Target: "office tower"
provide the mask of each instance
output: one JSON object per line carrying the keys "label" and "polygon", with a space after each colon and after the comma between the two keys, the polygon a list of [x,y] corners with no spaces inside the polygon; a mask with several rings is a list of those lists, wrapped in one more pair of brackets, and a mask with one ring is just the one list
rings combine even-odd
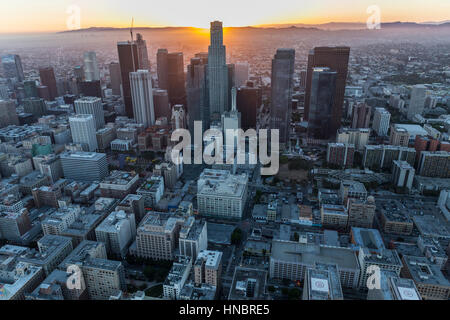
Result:
{"label": "office tower", "polygon": [[203,250],[198,253],[197,258],[194,258],[194,280],[196,285],[200,285],[205,283],[219,288],[221,275],[222,267],[222,259],[223,253],[219,251]]}
{"label": "office tower", "polygon": [[146,70],[150,71],[150,63],[148,58],[148,54],[146,42],[140,33],[137,33],[136,38],[137,36],[136,40],[138,55],[139,66],[138,69]]}
{"label": "office tower", "polygon": [[83,97],[74,101],[75,111],[78,114],[91,114],[94,118],[95,123],[96,131],[104,127],[105,123],[103,105],[101,99],[97,97]]}
{"label": "office tower", "polygon": [[158,49],[157,54],[157,66],[158,86],[159,88],[164,90],[168,90],[168,62],[167,58],[168,54],[168,50],[166,49]]}
{"label": "office tower", "polygon": [[162,197],[164,193],[164,178],[161,176],[157,176],[153,175],[144,182],[141,187],[139,187],[135,193],[144,197],[144,204],[146,208],[150,208],[155,207]]}
{"label": "office tower", "polygon": [[446,151],[450,152],[450,142],[444,141],[440,141],[440,140],[425,136],[417,135],[415,139],[414,147],[416,151],[416,164],[420,159],[421,153],[424,151]]}
{"label": "office tower", "polygon": [[235,219],[240,219],[242,216],[247,198],[248,180],[248,176],[244,173],[240,175],[234,175],[225,170],[219,170],[205,169],[200,176],[198,180],[197,187],[198,210],[201,215]]}
{"label": "office tower", "polygon": [[54,71],[52,67],[46,67],[44,68],[40,68],[39,70],[41,82],[42,85],[47,87],[48,89],[49,96],[49,100],[54,100],[57,96],[57,92],[56,81]]}
{"label": "office tower", "polygon": [[227,90],[228,94],[228,102],[227,109],[225,110],[229,111],[231,108],[232,100],[231,102],[231,97],[232,93],[231,92],[232,88],[236,87],[235,82],[235,65],[233,64],[227,64],[228,72],[228,86]]}
{"label": "office tower", "polygon": [[332,124],[330,132],[335,133],[339,128],[341,124],[341,120],[344,101],[345,89],[348,68],[348,64],[350,51],[350,47],[316,47],[309,53],[308,57],[307,74],[305,96],[305,106],[304,112],[306,119],[304,119],[309,121],[311,96],[312,92],[311,91],[314,67],[326,67],[336,72],[336,80],[332,111]]}
{"label": "office tower", "polygon": [[208,63],[207,67],[208,77],[209,102],[210,114],[211,118],[218,120],[221,114],[228,109],[228,100],[229,96],[228,87],[228,68],[226,62],[226,49],[223,43],[223,37],[222,22],[216,21],[211,22],[210,31],[210,45],[208,49]]}
{"label": "office tower", "polygon": [[173,130],[180,129],[186,129],[187,127],[187,123],[185,109],[184,111],[183,105],[178,104],[173,106],[172,111],[172,115],[171,119],[172,127]]}
{"label": "office tower", "polygon": [[88,81],[95,81],[100,80],[100,72],[98,66],[96,55],[96,53],[92,51],[88,52],[85,52],[84,55],[83,59],[84,65],[84,70],[85,80]]}
{"label": "office tower", "polygon": [[106,158],[106,154],[101,153],[87,152],[78,152],[66,153],[68,152],[61,154],[61,161],[63,169],[64,177],[67,179],[71,179],[79,181],[86,181],[90,182],[95,181],[100,181],[109,174],[108,165]]}
{"label": "office tower", "polygon": [[91,81],[83,81],[78,84],[80,94],[87,97],[95,97],[102,98],[102,91],[101,84],[100,80],[95,80]]}
{"label": "office tower", "polygon": [[346,168],[352,167],[354,158],[355,146],[354,144],[342,143],[329,143],[327,150],[327,163],[335,165]]}
{"label": "office tower", "polygon": [[257,129],[257,118],[258,108],[260,108],[262,104],[262,92],[261,88],[254,87],[254,83],[249,81],[243,86],[237,88],[237,92],[236,101],[237,109],[241,115],[241,128],[244,130],[253,129]]}
{"label": "office tower", "polygon": [[318,139],[330,139],[335,134],[339,126],[335,129],[333,122],[333,112],[336,91],[337,73],[327,68],[314,68],[312,72],[310,91],[310,102],[308,112],[308,136]]}
{"label": "office tower", "polygon": [[0,99],[9,99],[9,92],[8,92],[9,90],[7,85],[1,84],[0,85]]}
{"label": "office tower", "polygon": [[23,69],[20,57],[19,55],[8,54],[1,57],[1,62],[3,67],[4,77],[7,78],[14,78],[19,82],[23,81],[24,80],[24,76]]}
{"label": "office tower", "polygon": [[14,100],[0,100],[0,128],[7,127],[5,126],[12,125],[19,125],[19,121]]}
{"label": "office tower", "polygon": [[4,211],[0,212],[0,237],[7,240],[21,242],[23,237],[32,227],[31,221],[30,219],[28,210],[26,208],[22,208],[16,212],[10,212]]}
{"label": "office tower", "polygon": [[33,98],[38,97],[38,92],[36,84],[36,81],[32,80],[26,80],[28,81],[24,81],[24,88],[25,98]]}
{"label": "office tower", "polygon": [[45,86],[39,85],[41,86],[37,86],[38,93],[38,97],[44,99],[46,101],[50,100],[50,95],[49,90],[47,86]]}
{"label": "office tower", "polygon": [[366,198],[368,199],[361,199],[349,198],[347,203],[348,215],[348,227],[372,228],[376,210],[375,199],[372,195]]}
{"label": "office tower", "polygon": [[408,190],[411,190],[414,178],[415,172],[414,168],[408,163],[409,162],[396,160],[393,163],[392,179],[395,187],[398,188],[404,188]]}
{"label": "office tower", "polygon": [[270,123],[270,129],[278,129],[279,131],[280,143],[286,145],[289,143],[291,108],[293,88],[294,86],[293,80],[295,61],[295,49],[278,49],[272,61],[271,96]]}
{"label": "office tower", "polygon": [[395,126],[391,127],[390,138],[390,144],[396,146],[403,146],[407,147],[409,144],[409,139],[410,135],[408,131],[404,128],[398,127],[393,127]]}
{"label": "office tower", "polygon": [[303,300],[344,300],[338,269],[337,264],[326,264],[317,262],[313,268],[307,268],[305,276],[303,294]]}
{"label": "office tower", "polygon": [[39,118],[47,113],[47,108],[44,99],[39,98],[35,97],[36,98],[28,98],[24,100],[24,112],[29,113],[31,113],[35,119]]}
{"label": "office tower", "polygon": [[167,118],[167,120],[171,119],[171,112],[169,102],[168,94],[166,90],[159,89],[154,87],[153,92],[153,99],[155,115],[155,120],[159,119],[159,118],[163,117]]}
{"label": "office tower", "polygon": [[124,100],[125,106],[125,111],[128,118],[133,118],[133,108],[131,92],[130,77],[130,73],[138,70],[139,63],[138,60],[138,54],[137,45],[128,41],[124,42],[118,42],[117,46],[118,48],[118,54],[120,67],[121,71],[122,87],[122,92]]}
{"label": "office tower", "polygon": [[235,86],[238,87],[245,85],[246,83],[249,78],[249,66],[248,62],[244,61],[246,62],[237,62],[235,65]]}
{"label": "office tower", "polygon": [[112,92],[113,95],[121,96],[121,76],[120,67],[119,63],[115,62],[111,62],[109,65],[110,80]]}
{"label": "office tower", "polygon": [[423,85],[416,85],[412,87],[411,96],[409,104],[407,111],[407,116],[408,120],[413,120],[416,114],[417,114],[421,115],[423,112],[425,104],[426,92],[426,87]]}
{"label": "office tower", "polygon": [[74,75],[77,82],[81,82],[85,80],[84,71],[84,67],[80,65],[79,66],[75,66],[73,70]]}
{"label": "office tower", "polygon": [[224,135],[224,139],[223,144],[228,148],[233,148],[237,148],[237,136],[226,131],[231,130],[235,131],[241,128],[241,117],[240,113],[236,110],[236,96],[237,92],[235,87],[232,90],[232,96],[231,98],[232,102],[231,111],[227,111],[222,114],[221,119],[222,131]]}
{"label": "office tower", "polygon": [[357,128],[369,128],[370,121],[371,115],[371,108],[368,104],[364,103],[360,103],[353,107],[352,127],[351,125],[351,127],[356,129]]}
{"label": "office tower", "polygon": [[112,211],[95,229],[95,234],[97,241],[105,244],[107,252],[113,256],[123,258],[126,256],[128,249],[136,235],[136,223],[134,214],[128,214],[123,211]]}
{"label": "office tower", "polygon": [[391,114],[383,108],[376,108],[375,110],[372,128],[374,129],[378,136],[382,136],[380,137],[386,136],[389,129],[390,120]]}
{"label": "office tower", "polygon": [[201,121],[202,125],[203,131],[209,129],[210,114],[209,113],[209,98],[208,96],[209,92],[207,88],[207,59],[206,55],[196,54],[196,57],[191,59],[187,69],[186,89],[187,93],[187,105],[189,121],[188,125],[192,138],[194,135],[194,121]]}
{"label": "office tower", "polygon": [[172,189],[174,187],[178,180],[178,176],[177,167],[173,162],[162,162],[162,163],[154,165],[153,174],[157,176],[160,176],[164,178],[164,183],[165,187]]}
{"label": "office tower", "polygon": [[72,137],[74,143],[78,143],[82,145],[84,151],[95,151],[98,147],[97,143],[96,134],[95,121],[93,115],[89,114],[77,114],[77,115],[69,117],[69,121]]}
{"label": "office tower", "polygon": [[147,128],[155,124],[155,116],[153,100],[153,94],[151,74],[148,70],[137,70],[139,71],[130,73],[130,81],[132,98],[133,106],[133,114],[135,119],[138,124],[143,124]]}
{"label": "office tower", "polygon": [[388,169],[392,168],[393,162],[395,160],[402,160],[407,161],[410,165],[414,165],[416,154],[415,149],[402,146],[382,145],[366,145],[365,148],[363,160],[363,164],[364,168],[368,168],[376,171],[382,169]]}
{"label": "office tower", "polygon": [[176,104],[185,104],[186,93],[185,88],[184,64],[183,59],[183,53],[179,52],[173,53],[167,53],[167,89],[168,93],[169,101],[172,106]]}

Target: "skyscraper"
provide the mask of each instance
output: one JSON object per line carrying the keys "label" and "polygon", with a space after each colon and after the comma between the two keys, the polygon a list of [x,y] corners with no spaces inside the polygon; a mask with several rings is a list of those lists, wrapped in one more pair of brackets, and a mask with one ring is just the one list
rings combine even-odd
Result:
{"label": "skyscraper", "polygon": [[417,114],[421,115],[424,109],[426,94],[426,87],[423,85],[416,85],[412,88],[410,102],[407,111],[407,116],[408,120],[413,120],[414,116]]}
{"label": "skyscraper", "polygon": [[229,97],[228,86],[228,68],[226,62],[226,49],[223,43],[223,37],[222,22],[218,21],[211,22],[210,35],[210,45],[208,49],[208,80],[209,98],[210,118],[219,119],[222,113],[228,109],[228,101]]}
{"label": "skyscraper", "polygon": [[378,136],[386,136],[389,128],[389,126],[391,114],[383,108],[376,108],[375,110],[373,124],[372,128],[374,129]]}
{"label": "skyscraper", "polygon": [[129,118],[133,118],[133,108],[131,94],[130,77],[130,73],[138,70],[139,63],[138,62],[138,54],[137,45],[128,41],[124,42],[118,42],[118,51],[119,61],[121,72],[122,85],[122,89],[125,106],[125,110],[126,114]]}
{"label": "skyscraper", "polygon": [[310,105],[308,119],[308,136],[318,139],[328,139],[337,132],[332,128],[333,116],[333,111],[335,90],[337,73],[327,68],[313,68],[310,95]]}
{"label": "skyscraper", "polygon": [[207,67],[208,59],[207,54],[196,54],[196,57],[191,59],[187,69],[187,79],[186,83],[187,97],[187,106],[189,118],[188,126],[192,137],[194,133],[194,121],[202,121],[203,130],[209,129],[209,122],[210,118],[209,111],[209,102],[207,86]]}
{"label": "skyscraper", "polygon": [[84,67],[85,80],[88,81],[93,81],[100,80],[100,74],[97,61],[96,54],[95,52],[91,51],[89,52],[85,52],[83,57]]}
{"label": "skyscraper", "polygon": [[5,55],[1,57],[1,62],[3,67],[4,75],[5,78],[15,78],[20,82],[24,80],[24,76],[23,69],[20,57],[19,55],[15,55],[9,54],[10,55]]}
{"label": "skyscraper", "polygon": [[355,129],[358,128],[369,128],[370,121],[371,115],[371,108],[368,104],[364,103],[360,103],[353,107],[352,127],[351,125],[351,127]]}
{"label": "skyscraper", "polygon": [[37,91],[36,81],[32,80],[26,80],[28,81],[24,81],[24,88],[25,98],[29,98],[38,97],[38,89]]}
{"label": "skyscraper", "polygon": [[235,81],[236,87],[244,86],[249,78],[249,65],[247,61],[243,62],[237,62],[235,65]]}
{"label": "skyscraper", "polygon": [[173,106],[176,104],[185,104],[186,95],[184,70],[183,53],[181,52],[176,52],[167,54],[167,63],[168,91],[168,95],[171,106]]}
{"label": "skyscraper", "polygon": [[1,100],[0,98],[0,128],[2,128],[9,125],[19,125],[19,121],[14,100]]}
{"label": "skyscraper", "polygon": [[43,99],[35,97],[31,98],[26,98],[24,101],[24,112],[28,113],[33,114],[35,120],[36,119],[46,114],[47,108],[46,110],[46,105],[44,99]]}
{"label": "skyscraper", "polygon": [[40,68],[39,70],[41,82],[42,85],[47,87],[48,89],[49,98],[50,100],[54,100],[57,96],[57,89],[55,76],[54,71],[52,67],[46,67],[44,68]]}
{"label": "skyscraper", "polygon": [[151,126],[155,123],[155,116],[153,100],[153,94],[151,74],[148,70],[137,70],[139,71],[130,73],[131,89],[133,109],[134,119],[135,117],[136,122],[142,124],[147,128]]}
{"label": "skyscraper", "polygon": [[137,33],[137,37],[136,41],[138,53],[139,69],[146,70],[150,71],[150,63],[148,58],[148,54],[146,42],[140,33]]}
{"label": "skyscraper", "polygon": [[89,114],[79,114],[74,116],[69,117],[69,121],[72,137],[74,143],[78,143],[82,145],[84,151],[89,151],[91,152],[96,150],[98,146],[97,143],[96,134],[95,123],[93,115]]}
{"label": "skyscraper", "polygon": [[237,89],[237,109],[241,114],[241,124],[243,130],[247,130],[251,128],[256,130],[257,122],[257,110],[261,107],[262,101],[262,93],[261,88],[254,87],[253,82],[248,81],[246,85],[242,86]]}
{"label": "skyscraper", "polygon": [[101,99],[97,97],[82,97],[82,98],[75,100],[74,104],[75,108],[75,112],[78,114],[91,114],[94,118],[96,126],[96,131],[104,127],[105,123],[103,107]]}
{"label": "skyscraper", "polygon": [[278,49],[272,61],[271,94],[272,99],[270,113],[270,129],[278,129],[279,131],[280,143],[286,145],[289,141],[290,116],[291,110],[291,104],[293,89],[293,80],[295,60],[295,49]]}
{"label": "skyscraper", "polygon": [[113,95],[121,96],[121,78],[120,67],[119,63],[115,62],[111,62],[109,65],[110,80],[112,92]]}
{"label": "skyscraper", "polygon": [[157,69],[158,83],[158,87],[161,89],[167,90],[168,88],[168,71],[167,60],[168,50],[166,49],[158,49],[157,56]]}
{"label": "skyscraper", "polygon": [[344,100],[346,79],[347,79],[348,65],[350,51],[350,47],[317,47],[312,50],[308,56],[307,74],[305,96],[305,102],[304,111],[306,120],[308,120],[310,104],[313,69],[317,67],[327,67],[336,72],[336,81],[333,105],[332,126],[331,131],[336,132],[340,128]]}
{"label": "skyscraper", "polygon": [[166,117],[168,121],[171,119],[171,113],[167,91],[162,89],[154,88],[153,91],[153,97],[155,116],[155,120],[161,117]]}

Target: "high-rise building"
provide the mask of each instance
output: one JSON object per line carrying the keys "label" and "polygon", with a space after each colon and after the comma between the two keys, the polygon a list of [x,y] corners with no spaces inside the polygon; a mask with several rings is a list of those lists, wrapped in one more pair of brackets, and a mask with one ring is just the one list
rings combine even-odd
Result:
{"label": "high-rise building", "polygon": [[396,160],[393,163],[393,171],[392,176],[393,182],[395,187],[400,188],[405,188],[409,190],[411,190],[414,178],[415,172],[414,168],[408,163],[409,162]]}
{"label": "high-rise building", "polygon": [[79,93],[84,96],[102,98],[102,89],[100,80],[93,80],[91,81],[83,81],[79,83],[78,82]]}
{"label": "high-rise building", "polygon": [[295,49],[278,49],[272,61],[271,92],[270,129],[279,129],[280,144],[286,145],[289,143],[291,107],[293,90],[294,85],[293,80],[295,61]]}
{"label": "high-rise building", "polygon": [[56,80],[53,68],[51,67],[47,67],[43,68],[40,68],[39,70],[41,82],[42,85],[47,87],[48,88],[49,100],[54,100],[57,96],[57,91]]}
{"label": "high-rise building", "polygon": [[223,44],[223,37],[222,22],[218,21],[213,21],[210,26],[210,45],[208,49],[208,65],[207,65],[210,115],[213,119],[219,119],[221,114],[228,109],[228,100],[229,96],[228,87],[228,67],[226,63],[226,48]]}
{"label": "high-rise building", "polygon": [[25,98],[33,98],[38,97],[38,92],[37,88],[36,81],[32,80],[26,80],[28,81],[24,81],[24,88]]}
{"label": "high-rise building", "polygon": [[1,100],[0,98],[0,128],[7,127],[5,126],[12,125],[19,125],[19,121],[14,100]]}
{"label": "high-rise building", "polygon": [[168,90],[168,63],[167,59],[168,51],[167,49],[158,49],[157,54],[157,66],[158,86],[159,88],[164,90]]}
{"label": "high-rise building", "polygon": [[421,154],[417,169],[419,175],[428,177],[445,178],[450,178],[450,152],[444,151],[437,151],[433,152],[429,151],[422,151]]}
{"label": "high-rise building", "polygon": [[360,103],[353,107],[352,128],[369,128],[370,121],[371,115],[371,108],[368,104],[364,103]]}
{"label": "high-rise building", "polygon": [[109,65],[110,80],[112,92],[113,95],[121,96],[121,77],[120,64],[116,62],[111,62]]}
{"label": "high-rise building", "polygon": [[372,128],[374,129],[378,136],[387,136],[387,135],[389,128],[391,114],[385,109],[383,108],[376,108],[375,110]]}
{"label": "high-rise building", "polygon": [[146,41],[145,41],[140,33],[137,33],[136,38],[137,49],[138,53],[139,69],[146,70],[150,71],[150,64],[148,56],[147,46]]}
{"label": "high-rise building", "polygon": [[327,67],[336,72],[336,83],[334,88],[332,114],[332,119],[331,132],[335,133],[339,128],[341,124],[341,120],[344,101],[345,89],[348,68],[348,64],[350,51],[350,47],[316,47],[309,53],[308,57],[307,74],[305,96],[305,104],[304,108],[305,120],[309,120],[311,97],[311,91],[313,76],[313,70],[317,67]]}
{"label": "high-rise building", "polygon": [[372,228],[376,210],[375,199],[372,195],[366,198],[368,199],[362,199],[348,198],[347,206],[348,210],[348,227]]}
{"label": "high-rise building", "polygon": [[121,72],[122,86],[122,90],[125,106],[125,110],[126,114],[129,118],[133,118],[133,106],[131,92],[130,77],[130,73],[138,70],[139,68],[138,52],[136,43],[131,43],[129,40],[124,42],[118,42],[118,53],[119,61]]}
{"label": "high-rise building", "polygon": [[84,70],[85,80],[88,81],[95,81],[100,80],[100,73],[95,52],[91,51],[84,53],[83,61],[84,63]]}
{"label": "high-rise building", "polygon": [[69,121],[72,135],[73,142],[78,143],[82,145],[84,151],[95,151],[98,147],[97,143],[95,123],[93,115],[89,114],[77,114],[77,115],[69,117]]}
{"label": "high-rise building", "polygon": [[335,96],[336,92],[337,72],[333,71],[328,68],[314,68],[312,71],[310,91],[310,98],[308,112],[308,136],[318,139],[329,139],[335,134],[339,126],[334,131],[335,125],[333,124],[334,118]]}
{"label": "high-rise building", "polygon": [[344,296],[342,290],[337,264],[332,264],[316,263],[315,267],[306,269],[303,294],[303,300],[343,300]]}
{"label": "high-rise building", "polygon": [[159,88],[154,88],[153,91],[153,99],[155,115],[155,121],[159,118],[164,117],[168,120],[172,119],[171,118],[171,113],[168,95],[167,90],[157,89]]}
{"label": "high-rise building", "polygon": [[172,127],[173,130],[180,129],[186,129],[187,127],[186,114],[183,105],[179,104],[173,106],[172,111],[172,115],[171,119]]}
{"label": "high-rise building", "polygon": [[360,150],[364,148],[368,144],[370,133],[370,129],[364,128],[355,129],[345,128],[340,128],[337,133],[336,142],[338,143],[351,144],[355,145],[356,150]]}
{"label": "high-rise building", "polygon": [[85,181],[89,182],[96,181],[100,182],[109,174],[108,165],[106,155],[107,154],[90,152],[78,152],[66,153],[68,152],[61,154],[61,160],[64,176],[67,179],[71,179],[79,181]]}
{"label": "high-rise building", "polygon": [[201,251],[206,250],[208,241],[207,238],[207,225],[206,221],[201,220],[197,220],[192,215],[186,219],[184,223],[181,227],[179,235],[179,247],[180,255],[184,256],[188,256],[195,260]]}
{"label": "high-rise building", "polygon": [[244,61],[246,62],[237,62],[235,65],[235,86],[238,87],[245,85],[246,83],[249,78],[249,66],[248,62]]}
{"label": "high-rise building", "polygon": [[130,73],[130,78],[131,90],[133,106],[133,114],[135,119],[137,123],[142,124],[147,128],[155,124],[155,115],[153,99],[153,94],[151,74],[148,70],[137,70],[139,71]]}
{"label": "high-rise building", "polygon": [[74,101],[75,108],[75,112],[78,114],[90,114],[94,117],[96,130],[98,130],[104,127],[105,123],[104,115],[103,106],[101,99],[97,97],[83,97]]}
{"label": "high-rise building", "polygon": [[407,111],[407,116],[408,120],[413,120],[416,114],[417,114],[421,115],[424,109],[425,104],[426,92],[426,87],[423,85],[416,85],[412,87],[411,96],[409,104]]}
{"label": "high-rise building", "polygon": [[168,93],[169,101],[172,106],[176,104],[185,104],[186,95],[185,84],[184,65],[182,52],[176,52],[172,53],[167,53],[167,69],[168,87],[167,89]]}
{"label": "high-rise building", "polygon": [[194,121],[202,121],[203,131],[209,128],[210,115],[209,111],[209,96],[208,98],[209,91],[207,88],[208,83],[207,80],[207,58],[206,54],[196,54],[196,57],[191,59],[190,63],[187,68],[187,80],[186,84],[187,96],[187,106],[189,121],[188,125],[192,138],[194,135]]}
{"label": "high-rise building", "polygon": [[258,108],[260,108],[262,104],[262,89],[254,86],[253,82],[248,81],[245,85],[238,88],[237,93],[236,99],[237,109],[241,114],[241,126],[243,130],[253,129],[257,129],[257,120]]}
{"label": "high-rise building", "polygon": [[327,150],[327,163],[335,165],[346,168],[353,166],[354,155],[355,149],[355,145],[346,143],[329,143]]}
{"label": "high-rise building", "polygon": [[202,250],[198,254],[195,260],[194,257],[194,279],[196,285],[200,285],[205,283],[219,288],[221,275],[222,267],[222,259],[223,253],[219,251]]}
{"label": "high-rise building", "polygon": [[21,56],[13,54],[9,54],[1,57],[1,61],[3,69],[4,77],[7,78],[14,78],[18,81],[20,82],[24,80],[24,76],[23,69],[20,57]]}
{"label": "high-rise building", "polygon": [[441,141],[437,139],[434,139],[430,137],[420,135],[416,135],[415,140],[414,147],[416,151],[416,164],[420,159],[421,153],[424,151],[445,151],[450,152],[450,142],[445,141]]}
{"label": "high-rise building", "polygon": [[410,133],[404,128],[396,127],[392,126],[391,128],[390,137],[390,144],[396,146],[403,146],[407,147],[409,144]]}
{"label": "high-rise building", "polygon": [[47,110],[47,108],[44,99],[38,98],[28,98],[24,100],[24,112],[29,113],[31,113],[34,117],[36,119],[46,114]]}

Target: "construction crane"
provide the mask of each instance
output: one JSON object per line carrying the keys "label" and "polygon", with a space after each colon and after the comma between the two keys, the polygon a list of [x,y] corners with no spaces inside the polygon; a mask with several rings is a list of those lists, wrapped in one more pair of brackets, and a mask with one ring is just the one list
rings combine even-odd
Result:
{"label": "construction crane", "polygon": [[130,29],[131,41],[130,47],[131,51],[131,55],[133,66],[133,72],[136,72],[136,68],[135,64],[134,55],[133,45],[134,41],[133,36],[133,32],[134,18],[133,16]]}

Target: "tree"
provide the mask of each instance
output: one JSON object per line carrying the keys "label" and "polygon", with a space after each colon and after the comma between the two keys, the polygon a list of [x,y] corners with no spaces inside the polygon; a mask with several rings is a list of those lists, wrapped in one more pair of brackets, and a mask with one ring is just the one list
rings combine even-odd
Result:
{"label": "tree", "polygon": [[231,236],[231,243],[235,245],[237,245],[241,242],[242,236],[242,230],[240,228],[236,228],[233,232]]}
{"label": "tree", "polygon": [[275,287],[271,285],[269,286],[268,287],[268,291],[272,293],[276,291]]}
{"label": "tree", "polygon": [[288,295],[289,299],[292,300],[298,300],[300,297],[300,290],[296,288],[293,288],[289,290]]}

